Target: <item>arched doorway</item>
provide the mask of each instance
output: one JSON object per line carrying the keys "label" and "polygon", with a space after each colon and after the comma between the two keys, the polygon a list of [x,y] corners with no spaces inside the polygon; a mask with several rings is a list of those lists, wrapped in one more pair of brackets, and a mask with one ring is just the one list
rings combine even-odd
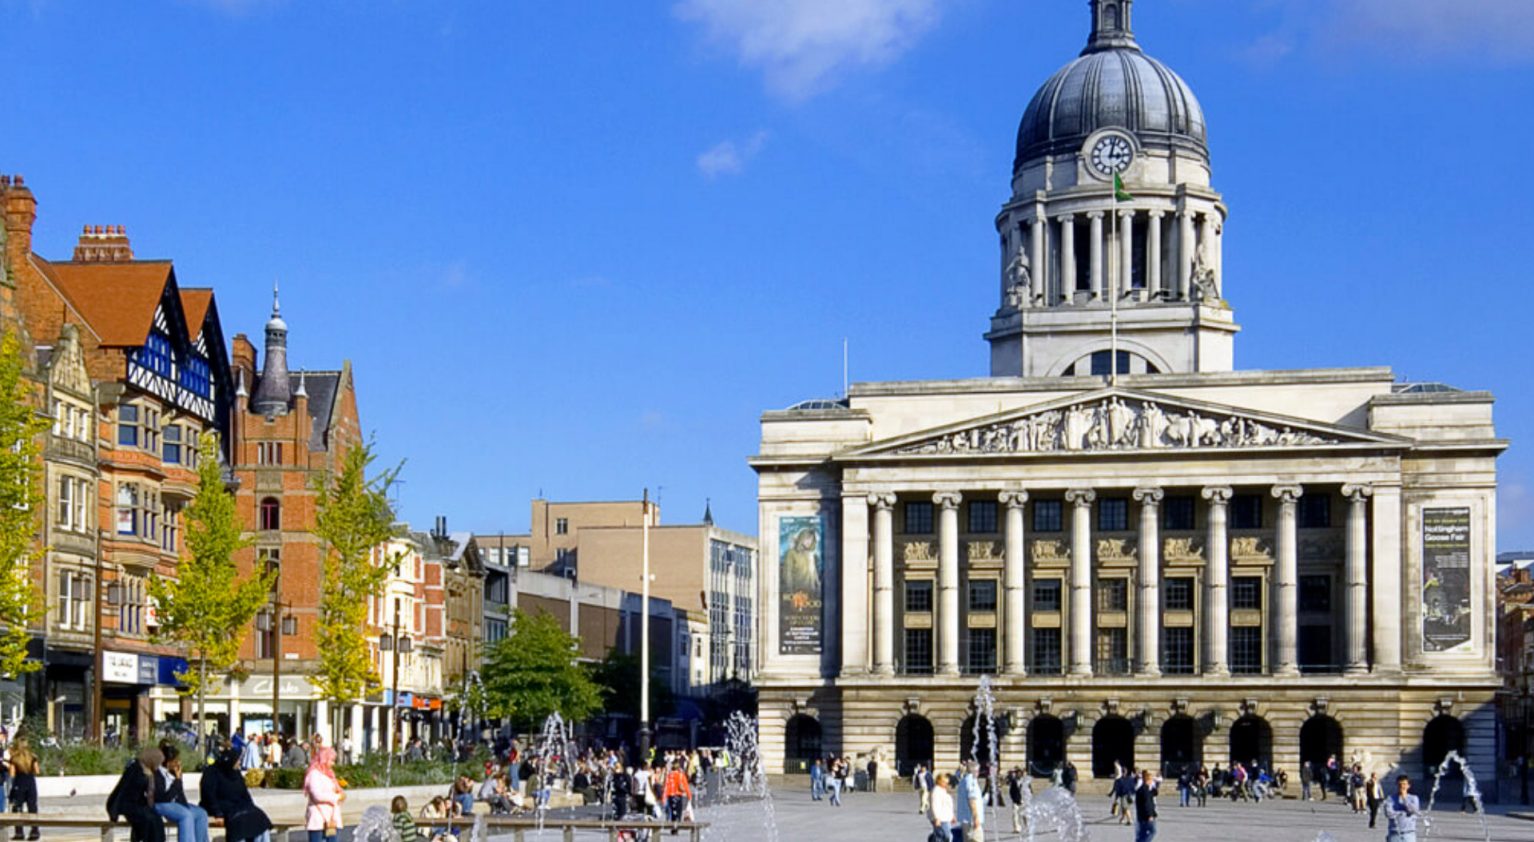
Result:
{"label": "arched doorway", "polygon": [[1229,737],[1229,754],[1228,763],[1233,764],[1248,764],[1256,759],[1265,769],[1272,769],[1272,733],[1270,725],[1262,718],[1251,713],[1241,717],[1232,724]]}
{"label": "arched doorway", "polygon": [[1028,765],[1030,773],[1036,776],[1048,776],[1065,761],[1065,737],[1063,722],[1055,716],[1045,714],[1034,717],[1028,724],[1027,737]]}
{"label": "arched doorway", "polygon": [[804,714],[797,714],[788,720],[785,736],[785,759],[787,771],[794,772],[807,771],[813,760],[821,756],[821,725],[814,717]]}
{"label": "arched doorway", "polygon": [[[1425,771],[1431,776],[1437,767],[1441,765],[1450,752],[1458,753],[1463,757],[1465,746],[1464,726],[1459,719],[1450,715],[1438,715],[1424,727],[1422,742],[1422,752]],[[1452,775],[1460,771],[1457,764],[1448,771]]]}
{"label": "arched doorway", "polygon": [[910,776],[917,764],[924,764],[931,768],[934,754],[934,730],[929,720],[917,714],[910,714],[902,718],[896,726],[896,759],[897,773],[902,776]]}
{"label": "arched doorway", "polygon": [[1092,772],[1094,776],[1100,778],[1113,776],[1117,767],[1134,769],[1134,727],[1126,718],[1118,716],[1106,716],[1095,723],[1092,734]]}
{"label": "arched doorway", "polygon": [[1340,765],[1346,762],[1343,752],[1343,731],[1339,723],[1332,717],[1319,713],[1307,720],[1301,728],[1299,737],[1301,763],[1310,764],[1314,768],[1318,765],[1324,766],[1330,758],[1335,757]]}
{"label": "arched doorway", "polygon": [[[961,761],[974,760],[983,767],[988,766],[996,755],[992,741],[992,730],[998,742],[1005,736],[1004,724],[999,717],[994,720],[989,728],[983,718],[972,715],[964,720],[960,730]],[[977,720],[979,732],[977,736]]]}
{"label": "arched doorway", "polygon": [[1169,718],[1161,727],[1161,753],[1162,775],[1168,779],[1175,779],[1186,768],[1196,769],[1202,759],[1202,741],[1195,721],[1187,715],[1180,715]]}

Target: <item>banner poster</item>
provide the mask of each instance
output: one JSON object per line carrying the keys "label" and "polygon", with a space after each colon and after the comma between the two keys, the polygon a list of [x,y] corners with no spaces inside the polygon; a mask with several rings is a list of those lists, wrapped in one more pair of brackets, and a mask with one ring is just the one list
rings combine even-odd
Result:
{"label": "banner poster", "polygon": [[1470,575],[1470,508],[1465,508],[1423,509],[1422,522],[1422,638],[1424,652],[1446,652],[1468,645],[1472,636],[1472,601]]}
{"label": "banner poster", "polygon": [[824,554],[823,550],[824,524],[822,516],[786,516],[778,520],[779,579],[780,654],[818,654],[822,651],[823,617]]}

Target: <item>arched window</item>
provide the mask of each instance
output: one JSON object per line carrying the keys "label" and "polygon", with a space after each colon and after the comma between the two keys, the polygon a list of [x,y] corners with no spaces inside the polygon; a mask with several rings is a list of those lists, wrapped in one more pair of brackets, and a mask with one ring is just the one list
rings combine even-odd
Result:
{"label": "arched window", "polygon": [[261,530],[277,530],[281,529],[280,503],[276,498],[268,497],[261,500],[259,508],[259,526]]}

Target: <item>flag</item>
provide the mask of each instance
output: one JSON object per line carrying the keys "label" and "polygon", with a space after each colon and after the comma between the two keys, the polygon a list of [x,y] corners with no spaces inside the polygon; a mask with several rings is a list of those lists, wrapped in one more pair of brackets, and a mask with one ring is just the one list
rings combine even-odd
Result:
{"label": "flag", "polygon": [[1121,178],[1118,174],[1115,174],[1113,180],[1115,202],[1130,201],[1134,198],[1125,188]]}

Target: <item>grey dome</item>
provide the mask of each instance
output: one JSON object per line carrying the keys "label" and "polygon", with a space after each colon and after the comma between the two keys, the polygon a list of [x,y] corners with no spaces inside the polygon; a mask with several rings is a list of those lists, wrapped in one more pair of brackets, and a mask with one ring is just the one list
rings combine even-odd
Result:
{"label": "grey dome", "polygon": [[1024,164],[1043,155],[1077,150],[1090,134],[1105,127],[1120,127],[1135,135],[1143,147],[1176,148],[1208,158],[1206,127],[1203,112],[1191,89],[1178,75],[1162,63],[1144,54],[1129,38],[1112,45],[1092,43],[1083,54],[1053,75],[1036,93],[1027,108],[1019,126],[1014,173],[1021,170]]}

